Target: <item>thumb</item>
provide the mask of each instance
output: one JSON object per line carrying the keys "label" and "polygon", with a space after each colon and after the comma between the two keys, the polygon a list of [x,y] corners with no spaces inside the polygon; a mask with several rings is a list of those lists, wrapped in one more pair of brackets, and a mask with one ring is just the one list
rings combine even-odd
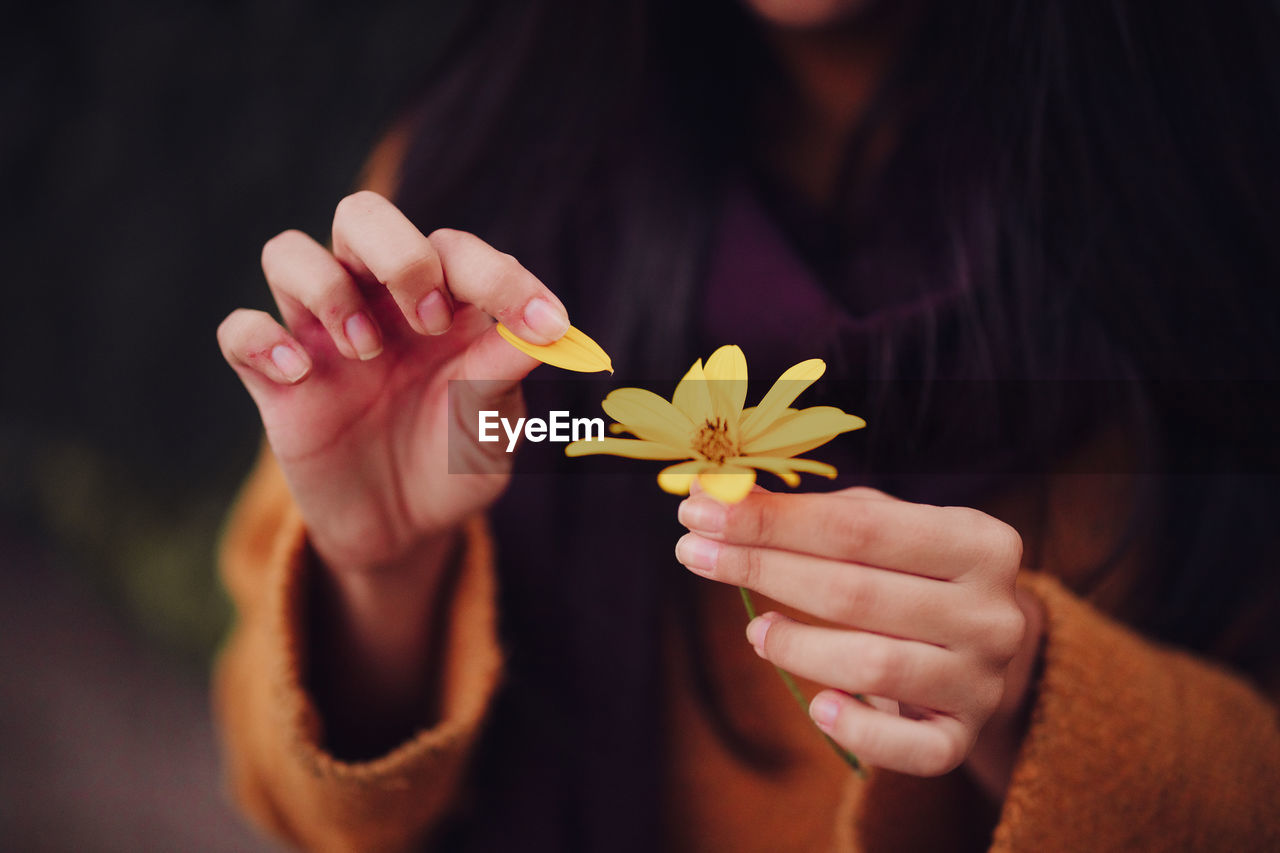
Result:
{"label": "thumb", "polygon": [[463,359],[461,379],[484,384],[486,395],[500,396],[508,392],[530,373],[540,362],[517,349],[501,337],[497,331],[496,325],[492,325],[469,345]]}

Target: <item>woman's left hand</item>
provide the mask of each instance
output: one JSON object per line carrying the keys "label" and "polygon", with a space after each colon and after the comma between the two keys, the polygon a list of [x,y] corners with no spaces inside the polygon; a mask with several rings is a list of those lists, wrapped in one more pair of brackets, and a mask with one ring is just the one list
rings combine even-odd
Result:
{"label": "woman's left hand", "polygon": [[[750,623],[746,632],[757,653],[782,669],[831,687],[814,697],[809,710],[816,724],[839,744],[874,766],[922,776],[942,775],[969,761],[981,786],[997,797],[1002,795],[1020,737],[1009,733],[1024,704],[1040,638],[1040,617],[1032,598],[1014,592],[1023,543],[1014,528],[975,509],[911,504],[865,487],[826,494],[775,494],[758,489],[740,503],[726,507],[701,492],[681,503],[678,519],[692,531],[677,542],[676,557],[690,569],[710,579],[751,589],[827,623],[813,626],[775,613],[765,613]],[[864,695],[873,705],[857,701],[852,694]]]}

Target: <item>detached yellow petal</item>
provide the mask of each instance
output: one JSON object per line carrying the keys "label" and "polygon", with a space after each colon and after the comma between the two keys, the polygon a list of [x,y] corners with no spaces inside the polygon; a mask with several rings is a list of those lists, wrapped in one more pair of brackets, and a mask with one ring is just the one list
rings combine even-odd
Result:
{"label": "detached yellow petal", "polygon": [[681,447],[687,445],[694,430],[694,424],[668,400],[652,392],[638,388],[620,388],[609,393],[601,405],[607,414],[639,438]]}
{"label": "detached yellow petal", "polygon": [[692,454],[687,450],[660,443],[638,439],[612,438],[608,437],[602,439],[573,441],[564,448],[567,457],[579,457],[589,455],[614,455],[637,459],[666,460],[686,459]]}
{"label": "detached yellow petal", "polygon": [[729,504],[740,502],[750,493],[755,481],[755,474],[753,470],[734,466],[719,466],[711,470],[700,473],[697,477],[700,486],[716,499]]}
{"label": "detached yellow petal", "polygon": [[810,359],[793,366],[784,372],[749,415],[744,415],[742,427],[743,442],[747,441],[787,410],[800,394],[825,373],[825,362],[821,359]]}
{"label": "detached yellow petal", "polygon": [[565,335],[550,345],[535,345],[522,340],[500,322],[497,326],[498,332],[507,342],[528,355],[544,363],[572,371],[588,373],[603,371],[613,372],[611,360],[606,352],[593,340],[575,327],[570,326]]}
{"label": "detached yellow petal", "polygon": [[660,472],[657,479],[660,488],[671,494],[684,495],[689,493],[692,482],[698,474],[712,466],[709,462],[702,460],[692,460],[667,467]]}
{"label": "detached yellow petal", "polygon": [[866,423],[862,418],[848,414],[835,407],[819,406],[805,409],[779,420],[771,427],[765,430],[742,448],[745,455],[777,456],[776,449],[811,441],[824,437],[828,440],[838,434],[864,427]]}

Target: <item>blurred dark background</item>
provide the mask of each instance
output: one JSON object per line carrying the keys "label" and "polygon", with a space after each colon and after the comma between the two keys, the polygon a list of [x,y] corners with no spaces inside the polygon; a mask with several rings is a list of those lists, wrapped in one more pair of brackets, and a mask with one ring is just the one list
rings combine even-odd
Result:
{"label": "blurred dark background", "polygon": [[333,205],[350,188],[371,145],[415,88],[457,19],[457,0],[212,2],[83,1],[7,7],[0,39],[0,237],[6,285],[16,304],[0,324],[0,810],[0,835],[7,850],[251,849],[254,842],[223,803],[205,695],[208,666],[230,616],[213,564],[219,524],[260,440],[253,406],[218,353],[213,331],[234,306],[269,307],[257,263],[261,243],[278,231],[297,226],[325,240]]}

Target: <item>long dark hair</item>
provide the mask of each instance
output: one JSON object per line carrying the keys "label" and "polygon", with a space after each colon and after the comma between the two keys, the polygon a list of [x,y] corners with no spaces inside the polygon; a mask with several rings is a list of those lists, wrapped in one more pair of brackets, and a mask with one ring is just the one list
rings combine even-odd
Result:
{"label": "long dark hair", "polygon": [[[850,305],[870,288],[958,292],[933,339],[881,340],[848,357],[881,394],[892,395],[892,379],[1037,380],[1023,400],[1026,447],[1062,449],[1063,384],[1040,379],[1077,375],[1081,352],[1100,374],[1122,379],[1119,403],[1146,432],[1136,473],[1177,472],[1147,477],[1134,520],[1155,542],[1124,618],[1152,636],[1214,655],[1256,674],[1274,659],[1276,516],[1276,341],[1280,340],[1280,241],[1273,232],[1280,207],[1280,24],[1274,4],[1241,0],[1219,4],[994,0],[979,6],[942,3],[898,4],[917,20],[849,145],[848,164],[821,233],[796,236],[833,295]],[[445,224],[477,231],[545,279],[637,375],[673,375],[697,354],[689,318],[705,265],[708,238],[726,182],[762,171],[750,143],[760,132],[757,94],[780,79],[758,27],[730,0],[623,2],[495,0],[475,4],[412,111],[413,137],[398,201],[424,228]],[[635,827],[652,817],[658,768],[635,752],[626,774]],[[869,142],[889,126],[896,141],[889,160],[864,169]],[[620,826],[619,835],[647,844],[653,837]],[[868,400],[870,410],[893,410],[893,399]],[[884,15],[889,4],[873,3],[866,15]],[[909,417],[928,419],[927,404]]]}

